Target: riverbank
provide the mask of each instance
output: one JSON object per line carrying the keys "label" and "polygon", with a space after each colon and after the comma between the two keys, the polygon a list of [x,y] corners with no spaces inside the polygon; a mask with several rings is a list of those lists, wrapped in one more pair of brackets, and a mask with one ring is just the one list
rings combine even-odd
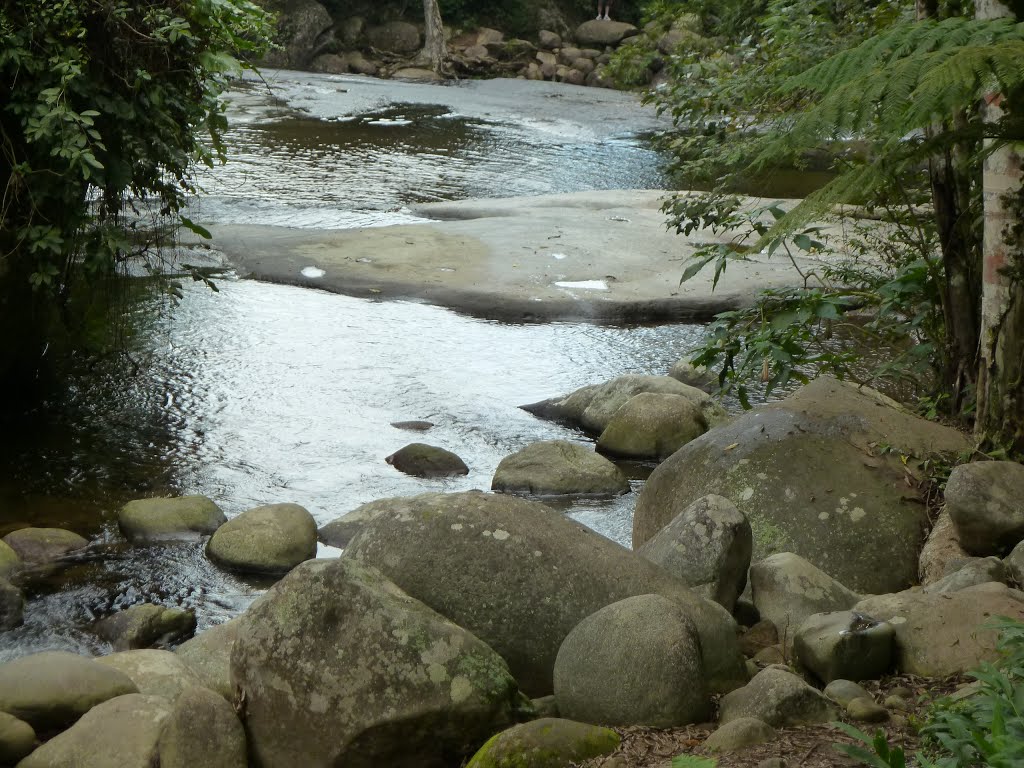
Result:
{"label": "riverbank", "polygon": [[[762,290],[798,285],[803,279],[789,262],[754,253],[749,260],[732,262],[714,287],[711,268],[682,284],[678,281],[694,249],[709,242],[731,242],[736,233],[698,230],[684,237],[668,230],[660,205],[668,192],[655,190],[609,190],[564,194],[415,205],[410,212],[430,220],[422,223],[340,230],[304,230],[272,226],[228,225],[211,227],[214,247],[244,277],[314,288],[353,296],[413,300],[439,305],[474,316],[512,322],[572,321],[642,322],[706,320],[720,312],[750,304]],[[802,271],[818,262],[816,257],[797,258]]]}

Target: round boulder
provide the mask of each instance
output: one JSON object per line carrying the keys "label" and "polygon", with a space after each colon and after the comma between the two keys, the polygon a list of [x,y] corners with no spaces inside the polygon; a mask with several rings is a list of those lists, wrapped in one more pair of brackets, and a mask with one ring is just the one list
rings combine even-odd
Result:
{"label": "round boulder", "polygon": [[751,717],[740,717],[721,726],[708,737],[702,746],[709,752],[731,752],[771,741],[776,737],[777,733],[775,729],[761,720]]}
{"label": "round boulder", "polygon": [[551,694],[554,662],[563,640],[580,621],[607,605],[634,595],[657,593],[682,604],[700,635],[705,672],[712,692],[727,691],[746,680],[735,622],[722,607],[701,599],[659,567],[541,503],[511,496],[471,493],[429,494],[390,500],[391,505],[368,522],[349,544],[345,555],[381,569],[398,586],[488,643],[506,660],[524,692],[533,697]]}
{"label": "round boulder", "polygon": [[120,651],[148,648],[157,645],[166,645],[190,636],[195,630],[196,618],[194,612],[153,604],[144,604],[130,607],[101,620],[94,625],[94,629],[99,636],[111,643],[115,650]]}
{"label": "round boulder", "polygon": [[619,746],[620,736],[610,729],[563,719],[546,717],[515,726],[496,735],[486,742],[470,761],[465,768],[562,768],[570,763],[574,764],[610,753]]}
{"label": "round boulder", "polygon": [[980,556],[1005,555],[1024,539],[1024,465],[1009,461],[984,461],[958,465],[952,470],[946,485],[945,496],[946,508],[955,527],[960,545],[970,554]]}
{"label": "round boulder", "polygon": [[576,42],[581,45],[602,47],[607,46],[616,46],[626,39],[639,33],[638,28],[631,24],[613,21],[591,20],[580,25],[576,30],[573,36]]}
{"label": "round boulder", "polygon": [[704,679],[700,643],[692,623],[680,604],[660,595],[649,594],[631,597],[604,607],[578,624],[567,636],[560,647],[554,666],[554,691],[559,713],[569,718],[602,725],[642,725],[663,728],[675,727],[702,721],[710,712],[710,701]]}
{"label": "round boulder", "polygon": [[442,448],[422,443],[412,443],[387,457],[386,462],[400,471],[413,476],[427,478],[455,476],[468,474],[468,468],[464,461],[454,453]]}
{"label": "round boulder", "polygon": [[412,53],[420,50],[420,34],[416,26],[410,23],[402,21],[395,21],[369,28],[365,33],[370,46],[380,50],[395,53]]}
{"label": "round boulder", "polygon": [[130,678],[122,672],[101,665],[88,658],[67,652],[44,652],[20,658],[0,665],[0,710],[27,722],[38,730],[47,731],[68,727],[95,706],[110,699],[137,692],[137,688]]}
{"label": "round boulder", "polygon": [[201,687],[193,687],[179,694],[175,701],[173,709],[165,722],[158,744],[160,768],[246,768],[248,764],[245,732],[231,705],[216,693]]}
{"label": "round boulder", "polygon": [[549,496],[568,495],[615,496],[630,491],[629,482],[623,472],[610,461],[584,446],[564,440],[553,440],[534,443],[503,459],[498,465],[492,483],[492,490],[509,493]]}
{"label": "round boulder", "polygon": [[141,694],[162,696],[172,702],[189,689],[202,686],[202,682],[182,661],[179,657],[169,651],[146,649],[120,652],[97,658],[96,663],[122,672],[130,678]]}
{"label": "round boulder", "polygon": [[48,563],[87,546],[89,541],[72,531],[56,528],[42,528],[30,527],[14,531],[6,535],[3,540],[17,555],[23,564],[36,565]]}
{"label": "round boulder", "polygon": [[630,399],[617,410],[600,436],[597,445],[598,450],[608,454],[626,458],[663,460],[687,443],[707,431],[707,423],[699,404],[688,398],[672,394],[642,393]]}
{"label": "round boulder", "polygon": [[193,495],[192,496],[139,499],[127,503],[118,513],[119,527],[127,539],[134,543],[151,543],[167,541],[193,540],[214,533],[226,520],[224,512],[207,496]]}
{"label": "round boulder", "polygon": [[31,725],[15,717],[4,712],[0,712],[0,764],[12,766],[35,749],[36,739],[36,734]]}
{"label": "round boulder", "polygon": [[230,679],[230,654],[243,617],[237,617],[229,621],[209,628],[177,647],[174,652],[199,679],[203,686],[219,694],[230,702],[235,695]]}
{"label": "round boulder", "polygon": [[[919,471],[911,457],[959,451],[969,446],[960,432],[916,417],[875,391],[821,376],[782,401],[763,405],[715,428],[684,446],[654,470],[639,496],[633,520],[633,546],[644,544],[696,499],[713,492],[726,497],[746,516],[752,526],[755,562],[778,552],[795,552],[847,586],[863,592],[884,593],[905,588],[916,581],[920,550],[927,522],[926,506],[906,481],[908,471]],[[882,452],[877,446],[890,445],[896,450]]]}
{"label": "round boulder", "polygon": [[261,506],[248,510],[221,526],[209,540],[206,551],[213,560],[229,569],[244,572],[275,574],[286,573],[300,563],[316,556],[317,530],[315,520],[306,509],[296,504],[285,503]]}
{"label": "round boulder", "polygon": [[402,592],[376,571],[348,558],[303,563],[249,608],[239,630],[231,658],[232,680],[246,704],[245,722],[253,761],[264,768],[340,765],[415,765],[429,767],[456,764],[493,733],[511,724],[523,701],[503,660],[481,641]]}
{"label": "round boulder", "polygon": [[825,696],[805,682],[798,676],[778,667],[768,667],[756,675],[746,686],[728,694],[719,701],[719,721],[722,725],[747,717],[756,718],[775,728],[779,728],[826,722],[836,718],[836,709]]}

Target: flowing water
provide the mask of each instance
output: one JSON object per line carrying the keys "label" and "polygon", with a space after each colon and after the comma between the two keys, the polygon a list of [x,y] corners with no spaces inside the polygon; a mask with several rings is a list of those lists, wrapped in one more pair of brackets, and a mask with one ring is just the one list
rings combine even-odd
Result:
{"label": "flowing water", "polygon": [[[518,406],[628,372],[664,373],[703,333],[697,326],[609,327],[581,324],[511,325],[469,318],[435,307],[405,302],[376,302],[305,289],[240,280],[228,275],[218,280],[219,293],[188,286],[180,306],[155,318],[144,301],[145,341],[134,351],[141,372],[126,378],[123,365],[97,366],[73,380],[70,389],[17,421],[0,450],[0,502],[6,531],[26,524],[70,527],[91,539],[91,547],[71,563],[29,581],[25,626],[0,635],[0,659],[50,647],[100,653],[108,649],[87,630],[93,619],[144,600],[194,608],[202,628],[237,614],[267,585],[223,573],[205,559],[200,546],[129,548],[117,532],[116,509],[127,500],[148,495],[202,493],[213,497],[230,517],[260,503],[295,502],[307,507],[321,525],[371,499],[430,491],[486,490],[499,459],[533,441],[556,438],[585,440],[581,435],[527,415]],[[378,225],[414,220],[405,205],[422,201],[532,194],[603,188],[661,188],[661,159],[642,136],[660,124],[628,94],[520,81],[495,81],[448,87],[290,73],[271,73],[274,91],[252,82],[231,93],[229,151],[234,161],[202,178],[206,194],[192,215],[201,221],[319,227]],[[383,461],[398,448],[420,439],[458,452],[471,468],[468,477],[424,481],[401,474]],[[589,500],[563,505],[566,513],[628,546],[634,493],[607,502]],[[391,421],[427,419],[437,425],[424,435],[396,430]],[[637,489],[650,467],[627,466]]]}

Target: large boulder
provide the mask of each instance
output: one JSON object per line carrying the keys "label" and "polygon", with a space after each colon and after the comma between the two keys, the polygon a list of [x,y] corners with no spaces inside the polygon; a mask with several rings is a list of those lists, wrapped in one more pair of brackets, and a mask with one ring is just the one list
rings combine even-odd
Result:
{"label": "large boulder", "polygon": [[374,48],[393,53],[412,53],[418,51],[420,47],[420,33],[415,25],[404,21],[393,21],[385,24],[369,28],[366,32],[366,36],[370,45]]}
{"label": "large boulder", "polygon": [[230,680],[230,656],[242,619],[237,617],[229,621],[209,628],[179,646],[173,651],[199,679],[203,685],[228,700],[233,700],[234,690]]}
{"label": "large boulder", "polygon": [[285,503],[261,506],[247,510],[220,527],[207,543],[207,553],[213,560],[232,570],[276,575],[286,573],[301,562],[316,557],[317,527],[312,515],[304,508],[296,504]]}
{"label": "large boulder", "polygon": [[578,26],[573,36],[578,44],[586,46],[616,46],[626,39],[639,33],[638,28],[631,24],[621,22],[597,20],[590,20]]}
{"label": "large boulder", "polygon": [[195,612],[154,604],[135,605],[96,622],[94,626],[96,633],[111,644],[116,651],[122,651],[146,648],[158,645],[166,645],[191,636],[194,632],[196,625]]}
{"label": "large boulder", "polygon": [[756,718],[775,728],[790,727],[825,722],[835,719],[837,710],[827,698],[796,675],[778,667],[769,667],[759,672],[746,686],[724,696],[719,703],[719,722],[723,725],[742,718]]}
{"label": "large boulder", "polygon": [[428,494],[391,500],[390,509],[382,509],[349,544],[345,555],[377,567],[404,590],[487,642],[506,660],[524,692],[534,697],[552,693],[552,673],[557,652],[566,636],[580,621],[607,605],[634,595],[653,593],[668,597],[683,605],[700,636],[705,670],[711,692],[728,690],[746,679],[737,643],[735,623],[723,608],[699,598],[664,570],[541,503],[509,496],[469,492],[454,494]]}
{"label": "large boulder", "polygon": [[1020,621],[1024,620],[1024,593],[995,582],[966,588],[952,593],[926,593],[918,589],[866,598],[855,605],[854,610],[880,621],[886,621],[895,628],[897,669],[901,672],[927,677],[940,677],[965,673],[978,667],[982,661],[995,661],[998,632],[986,627],[995,617],[1004,616]]}
{"label": "large boulder", "polygon": [[245,732],[231,705],[216,693],[200,687],[193,687],[181,693],[175,700],[173,709],[165,722],[158,744],[160,768],[246,768],[248,764]]}
{"label": "large boulder", "polygon": [[76,533],[64,529],[28,527],[14,531],[3,537],[3,541],[16,553],[24,565],[38,565],[48,563],[61,558],[68,554],[84,548],[88,545],[88,541]]}
{"label": "large boulder", "polygon": [[706,418],[698,403],[691,399],[677,395],[653,393],[640,393],[631,398],[616,411],[599,437],[597,448],[603,453],[629,459],[652,459],[661,460],[668,457],[682,446],[707,431]]}
{"label": "large boulder", "polygon": [[804,559],[791,553],[780,553],[752,565],[750,569],[750,577],[754,604],[762,617],[771,621],[780,633],[790,641],[807,618],[815,614],[849,609],[859,600],[859,596]]}
{"label": "large boulder", "polygon": [[612,752],[619,746],[620,738],[616,732],[610,729],[564,719],[544,717],[530,722],[517,725],[493,736],[473,757],[465,768],[561,768]]}
{"label": "large boulder", "polygon": [[653,472],[637,500],[633,528],[633,547],[641,546],[699,497],[714,493],[727,497],[749,519],[753,532],[755,561],[786,550],[800,555],[849,587],[863,592],[882,593],[903,589],[916,581],[919,552],[928,516],[916,490],[907,483],[907,473],[915,471],[913,458],[939,452],[956,452],[969,446],[964,434],[914,416],[877,392],[822,376],[781,402],[766,404],[713,429],[681,448]]}
{"label": "large boulder", "polygon": [[669,598],[652,594],[634,596],[604,607],[578,624],[567,636],[560,647],[554,666],[554,692],[559,713],[571,719],[603,725],[643,725],[666,728],[704,721],[710,711],[710,700],[705,686],[699,639],[685,609]]}
{"label": "large boulder", "polygon": [[121,671],[105,667],[86,657],[64,652],[43,652],[14,660],[0,665],[0,710],[27,722],[38,730],[48,731],[69,726],[95,706],[112,698],[137,692],[137,688],[130,678]]}
{"label": "large boulder", "polygon": [[473,752],[487,737],[513,722],[522,698],[504,662],[480,640],[402,592],[375,570],[347,558],[302,564],[248,609],[232,650],[231,677],[245,704],[245,721],[253,761],[264,768],[303,766],[446,766]]}
{"label": "large boulder", "polygon": [[127,539],[134,543],[151,543],[169,541],[189,541],[214,533],[226,520],[225,513],[207,496],[193,495],[181,497],[165,497],[134,500],[122,507],[118,514],[119,527]]}
{"label": "large boulder", "polygon": [[710,495],[695,501],[653,538],[637,549],[637,554],[659,565],[688,586],[732,612],[738,598],[745,588],[752,548],[752,538],[750,524],[731,502],[721,496]]}
{"label": "large boulder", "polygon": [[459,456],[452,452],[442,448],[422,443],[412,443],[387,456],[385,461],[396,469],[410,475],[425,478],[444,477],[468,474],[469,470],[466,464]]}
{"label": "large boulder", "polygon": [[282,46],[266,56],[264,62],[265,66],[299,69],[306,69],[315,57],[321,53],[326,46],[334,40],[332,29],[334,22],[330,14],[323,5],[315,0],[263,0],[263,5],[269,5],[278,15],[279,42]]}
{"label": "large boulder", "polygon": [[979,556],[1006,555],[1024,538],[1024,465],[1009,461],[984,461],[958,465],[953,469],[946,484],[945,495],[946,508],[955,527],[960,545],[970,554]]}
{"label": "large boulder", "polygon": [[800,665],[826,684],[838,679],[859,680],[877,679],[890,670],[894,656],[894,628],[886,622],[878,622],[864,616],[847,611],[814,614],[802,623],[795,636],[794,651]]}
{"label": "large boulder", "polygon": [[172,701],[191,688],[202,687],[202,681],[172,652],[161,650],[145,649],[120,652],[97,658],[96,663],[122,672],[130,678],[141,694],[161,696]]}
{"label": "large boulder", "polygon": [[492,483],[492,490],[503,492],[544,496],[574,495],[614,496],[629,492],[630,486],[627,477],[615,464],[582,445],[563,440],[553,440],[534,443],[502,459],[497,468]]}
{"label": "large boulder", "polygon": [[31,725],[15,717],[4,712],[0,712],[0,765],[13,765],[33,751],[36,745],[36,734]]}
{"label": "large boulder", "polygon": [[171,713],[171,704],[162,697],[137,694],[130,694],[117,697],[93,708],[73,726],[44,744],[18,764],[18,768],[149,768],[160,764],[158,744],[164,722]]}
{"label": "large boulder", "polygon": [[390,499],[369,502],[322,526],[318,531],[318,540],[329,546],[344,549],[352,538],[359,532],[367,520],[371,519],[380,511],[390,508]]}

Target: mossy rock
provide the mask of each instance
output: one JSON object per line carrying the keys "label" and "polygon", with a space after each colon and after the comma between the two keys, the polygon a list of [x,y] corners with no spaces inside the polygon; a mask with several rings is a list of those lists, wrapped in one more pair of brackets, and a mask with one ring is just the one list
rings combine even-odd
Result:
{"label": "mossy rock", "polygon": [[147,543],[169,541],[191,540],[214,533],[226,520],[225,513],[207,496],[193,495],[173,498],[168,497],[141,499],[129,502],[118,512],[118,523],[123,534],[133,543]]}
{"label": "mossy rock", "polygon": [[558,718],[544,718],[515,726],[492,737],[473,757],[466,768],[563,768],[568,765],[604,755],[614,751],[620,744],[620,736],[611,729]]}
{"label": "mossy rock", "polygon": [[2,539],[16,554],[25,565],[36,565],[48,563],[87,546],[89,542],[78,534],[68,530],[57,528],[30,527],[13,531]]}
{"label": "mossy rock", "polygon": [[599,496],[617,496],[630,491],[629,481],[623,472],[609,460],[585,446],[562,440],[553,440],[534,443],[503,459],[497,467],[492,483],[492,489],[501,492],[545,496],[576,495]]}
{"label": "mossy rock", "polygon": [[207,554],[217,563],[235,571],[278,575],[286,573],[300,563],[316,556],[317,526],[311,514],[304,508],[296,504],[271,504],[247,510],[219,528],[207,544]]}
{"label": "mossy rock", "polygon": [[468,468],[464,461],[454,453],[442,448],[422,443],[412,443],[387,457],[386,462],[400,471],[413,476],[427,478],[452,476],[468,474]]}

